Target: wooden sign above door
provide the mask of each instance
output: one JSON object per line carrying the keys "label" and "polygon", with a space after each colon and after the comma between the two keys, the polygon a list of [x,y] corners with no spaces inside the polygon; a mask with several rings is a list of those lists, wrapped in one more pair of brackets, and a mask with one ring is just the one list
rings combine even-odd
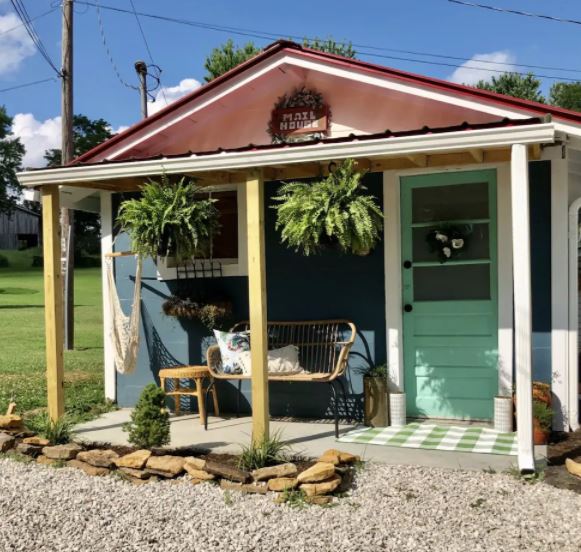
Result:
{"label": "wooden sign above door", "polygon": [[321,93],[303,87],[295,90],[290,94],[286,94],[279,98],[272,111],[268,127],[268,131],[274,143],[304,141],[327,136],[330,128],[330,121],[331,115],[329,107],[325,103]]}
{"label": "wooden sign above door", "polygon": [[274,133],[283,136],[289,136],[308,133],[319,132],[326,132],[328,128],[327,106],[313,108],[307,107],[299,107],[276,109],[272,111],[272,128]]}

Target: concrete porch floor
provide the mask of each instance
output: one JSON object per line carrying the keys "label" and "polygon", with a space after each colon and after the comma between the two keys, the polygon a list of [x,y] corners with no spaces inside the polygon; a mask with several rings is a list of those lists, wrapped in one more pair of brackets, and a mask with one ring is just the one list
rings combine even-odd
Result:
{"label": "concrete porch floor", "polygon": [[[396,465],[409,465],[470,470],[492,469],[496,471],[502,471],[516,466],[516,457],[490,454],[481,454],[405,448],[352,443],[336,442],[333,423],[285,421],[272,420],[271,425],[271,432],[280,431],[282,439],[290,445],[294,453],[315,458],[329,448],[336,448],[360,455],[364,460]],[[207,432],[201,424],[198,415],[187,414],[177,417],[171,416],[171,447],[194,447],[219,453],[239,453],[241,445],[249,444],[251,432],[251,417],[234,418],[210,417]],[[129,420],[131,409],[121,409],[106,414],[95,420],[80,425],[75,428],[77,440],[89,442],[103,442],[115,445],[127,445],[126,434],[122,430],[123,424]],[[340,432],[345,433],[355,427],[351,425],[340,425]],[[545,451],[537,446],[536,450],[537,458],[542,459]]]}

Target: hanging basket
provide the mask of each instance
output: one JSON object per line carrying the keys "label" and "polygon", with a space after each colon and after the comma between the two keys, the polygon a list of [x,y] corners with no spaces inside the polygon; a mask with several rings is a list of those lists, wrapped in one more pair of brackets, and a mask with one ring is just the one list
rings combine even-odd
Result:
{"label": "hanging basket", "polygon": [[214,329],[223,321],[232,317],[232,303],[227,301],[199,302],[193,301],[188,298],[183,298],[176,296],[172,296],[162,304],[163,312],[168,316],[173,316],[179,318],[198,320],[210,330]]}

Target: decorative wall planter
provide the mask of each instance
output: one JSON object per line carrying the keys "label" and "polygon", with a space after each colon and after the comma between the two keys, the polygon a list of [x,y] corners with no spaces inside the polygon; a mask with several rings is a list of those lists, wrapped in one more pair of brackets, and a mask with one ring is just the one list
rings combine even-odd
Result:
{"label": "decorative wall planter", "polygon": [[513,404],[512,397],[508,396],[498,396],[494,398],[494,429],[503,433],[509,433],[513,431]]}
{"label": "decorative wall planter", "polygon": [[368,377],[363,377],[364,391],[364,425],[372,427],[387,427],[389,423],[389,412],[388,389],[388,384],[386,378],[382,377]]}
{"label": "decorative wall planter", "polygon": [[390,393],[389,398],[390,425],[394,427],[400,427],[406,425],[407,420],[406,415],[406,393]]}

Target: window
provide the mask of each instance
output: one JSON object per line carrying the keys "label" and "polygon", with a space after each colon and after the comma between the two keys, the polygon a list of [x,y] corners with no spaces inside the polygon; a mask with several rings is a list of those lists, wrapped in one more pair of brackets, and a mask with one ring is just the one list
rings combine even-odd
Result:
{"label": "window", "polygon": [[[196,261],[197,275],[203,274],[207,277],[216,277],[216,270],[212,271],[210,266],[219,263],[221,276],[242,276],[247,275],[246,243],[245,189],[243,185],[229,185],[227,189],[223,186],[216,187],[205,194],[200,194],[200,197],[210,197],[217,200],[215,204],[219,212],[220,233],[212,238],[211,247],[211,255],[214,263],[201,259]],[[172,280],[177,278],[177,269],[170,259],[159,258],[157,263],[158,279],[163,280]]]}
{"label": "window", "polygon": [[212,257],[215,259],[238,259],[238,211],[237,192],[234,190],[222,192],[214,192],[210,193],[210,197],[217,200],[215,204],[220,213],[220,233],[213,237],[211,247]]}

